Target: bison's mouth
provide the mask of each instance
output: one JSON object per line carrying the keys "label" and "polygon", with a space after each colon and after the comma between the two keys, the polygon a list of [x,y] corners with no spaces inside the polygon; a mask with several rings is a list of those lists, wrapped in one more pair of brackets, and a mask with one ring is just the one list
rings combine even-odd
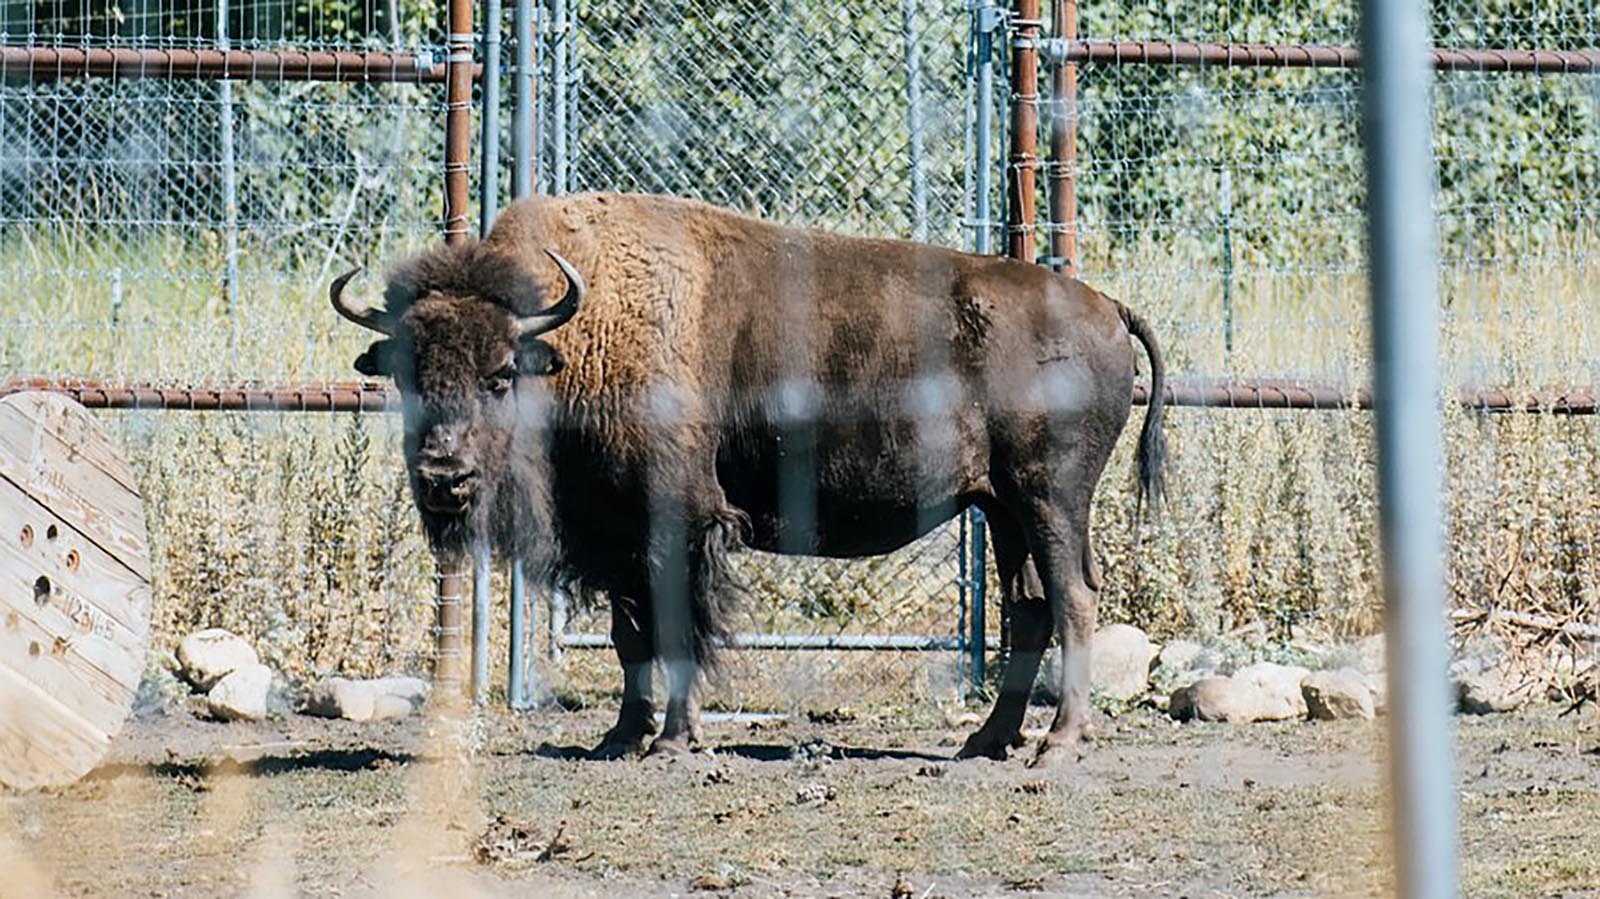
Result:
{"label": "bison's mouth", "polygon": [[417,502],[426,511],[435,515],[456,516],[465,514],[470,507],[477,493],[480,481],[477,473],[466,472],[442,476],[424,476],[418,479]]}

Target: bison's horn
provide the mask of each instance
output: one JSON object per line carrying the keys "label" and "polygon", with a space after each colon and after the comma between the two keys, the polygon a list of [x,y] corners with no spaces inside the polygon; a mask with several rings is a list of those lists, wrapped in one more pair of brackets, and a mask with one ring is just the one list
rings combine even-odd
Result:
{"label": "bison's horn", "polygon": [[356,324],[391,337],[393,330],[392,324],[387,316],[375,310],[369,309],[356,309],[349,305],[342,297],[343,290],[350,279],[363,270],[359,267],[347,272],[335,279],[330,286],[329,295],[332,306],[343,317]]}
{"label": "bison's horn", "polygon": [[545,251],[561,271],[568,283],[568,289],[564,297],[556,304],[541,312],[518,318],[516,322],[516,336],[520,338],[536,336],[548,332],[570,320],[577,313],[586,289],[584,280],[571,263],[553,250],[547,249]]}

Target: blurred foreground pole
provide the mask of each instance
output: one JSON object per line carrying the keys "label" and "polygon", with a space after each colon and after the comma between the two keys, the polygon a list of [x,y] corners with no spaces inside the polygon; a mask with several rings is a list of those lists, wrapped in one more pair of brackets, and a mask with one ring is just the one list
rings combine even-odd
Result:
{"label": "blurred foreground pole", "polygon": [[490,587],[492,572],[492,554],[486,543],[474,551],[475,562],[472,619],[471,692],[474,703],[481,705],[486,701],[489,665],[488,661],[490,641],[489,632],[491,605]]}
{"label": "blurred foreground pole", "polygon": [[510,644],[507,697],[509,706],[514,709],[526,709],[532,702],[532,698],[537,693],[530,659],[529,622],[531,607],[526,594],[523,563],[520,557],[512,560],[510,570]]}
{"label": "blurred foreground pole", "polygon": [[1456,896],[1456,819],[1444,607],[1440,389],[1437,359],[1435,261],[1433,227],[1429,39],[1427,11],[1423,0],[1362,0],[1362,38],[1374,369],[1386,607],[1390,710],[1391,829],[1400,895],[1410,899]]}
{"label": "blurred foreground pole", "polygon": [[[991,220],[991,144],[994,128],[994,35],[1002,28],[1003,14],[992,0],[976,0],[973,6],[972,54],[975,85],[974,186],[974,211],[973,252],[987,256],[991,251],[993,224]],[[986,526],[982,512],[975,507],[968,510],[960,576],[964,605],[971,609],[966,647],[969,654],[969,675],[972,695],[981,695],[985,678],[986,628],[985,616],[986,584]]]}

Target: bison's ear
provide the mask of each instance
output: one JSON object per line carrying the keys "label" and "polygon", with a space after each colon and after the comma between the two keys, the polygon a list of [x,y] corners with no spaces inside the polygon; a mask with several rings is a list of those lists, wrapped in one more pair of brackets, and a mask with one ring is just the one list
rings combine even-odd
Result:
{"label": "bison's ear", "polygon": [[392,376],[394,371],[393,358],[395,348],[393,339],[385,339],[376,341],[354,361],[354,369],[361,374],[370,377]]}
{"label": "bison's ear", "polygon": [[556,374],[565,368],[565,361],[559,351],[543,341],[533,338],[524,338],[518,345],[516,353],[516,367],[519,374],[529,376],[547,376]]}

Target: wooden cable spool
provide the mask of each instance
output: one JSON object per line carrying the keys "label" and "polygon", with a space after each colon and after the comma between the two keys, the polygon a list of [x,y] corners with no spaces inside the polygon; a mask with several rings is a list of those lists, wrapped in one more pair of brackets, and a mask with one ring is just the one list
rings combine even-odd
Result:
{"label": "wooden cable spool", "polygon": [[145,662],[150,612],[150,557],[142,498],[132,472],[96,420],[82,406],[56,393],[26,392],[0,398],[0,783],[15,790],[71,783],[96,766],[129,715]]}

